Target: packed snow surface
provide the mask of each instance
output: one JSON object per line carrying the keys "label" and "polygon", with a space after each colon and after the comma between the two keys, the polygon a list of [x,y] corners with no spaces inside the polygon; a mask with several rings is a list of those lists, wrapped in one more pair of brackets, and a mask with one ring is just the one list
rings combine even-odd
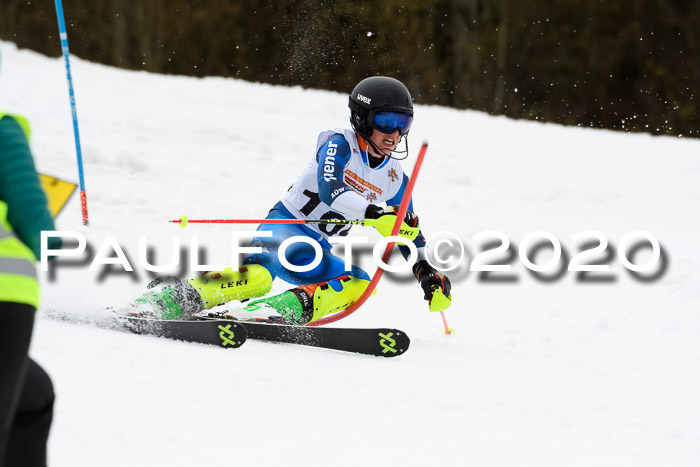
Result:
{"label": "packed snow surface", "polygon": [[[414,205],[426,237],[446,230],[465,243],[467,255],[452,273],[453,305],[444,315],[456,334],[445,337],[440,316],[429,312],[416,281],[407,272],[384,276],[377,293],[360,310],[336,325],[350,327],[397,327],[411,336],[411,347],[403,357],[387,359],[251,340],[237,351],[111,331],[46,318],[54,311],[85,320],[111,305],[126,303],[141,293],[152,276],[139,264],[139,236],[146,236],[159,264],[168,263],[175,240],[188,252],[190,239],[196,236],[209,264],[227,264],[231,255],[231,226],[191,225],[184,230],[166,221],[184,214],[191,218],[260,218],[280,198],[314,154],[318,132],[349,125],[346,94],[214,78],[201,79],[118,70],[72,58],[91,227],[82,227],[79,197],[75,195],[57,219],[57,229],[78,231],[86,235],[91,252],[42,275],[43,299],[30,354],[51,373],[57,395],[48,462],[53,466],[333,465],[546,466],[697,466],[700,462],[700,263],[700,140],[655,137],[512,120],[439,107],[417,106],[404,169],[410,175],[421,141],[431,143],[414,192]],[[33,153],[40,172],[78,182],[75,150],[63,59],[48,58],[3,42],[0,107],[27,116],[33,125]],[[618,252],[623,236],[645,230],[660,242],[661,258],[638,278],[622,265]],[[521,241],[532,231],[548,231],[564,249],[556,270],[537,274],[524,267]],[[479,249],[501,243],[493,233],[478,241],[472,237],[484,231],[499,231],[510,240],[510,253],[483,259],[490,264],[511,264],[512,271],[483,275],[468,268]],[[606,252],[593,255],[583,263],[611,265],[609,272],[582,274],[565,270],[573,255],[600,242],[590,235],[573,241],[572,234],[594,230],[609,240]],[[114,237],[136,270],[127,274],[119,267],[87,269],[106,237]],[[649,241],[626,247],[633,264],[654,263]],[[531,261],[545,265],[553,256],[552,248],[536,248],[537,238],[528,247]],[[371,255],[364,251],[357,259],[372,275]],[[350,234],[380,238],[374,232],[359,228]],[[277,281],[275,292],[289,287]]]}

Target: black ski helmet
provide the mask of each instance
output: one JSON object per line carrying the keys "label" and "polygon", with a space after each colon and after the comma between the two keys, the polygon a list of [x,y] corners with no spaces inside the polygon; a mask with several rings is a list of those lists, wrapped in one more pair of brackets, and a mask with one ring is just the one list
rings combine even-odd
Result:
{"label": "black ski helmet", "polygon": [[355,86],[349,98],[349,107],[351,111],[350,120],[353,130],[368,140],[373,131],[370,119],[374,113],[384,111],[403,112],[413,116],[413,105],[410,93],[404,84],[393,78],[382,76],[373,76],[363,80]]}

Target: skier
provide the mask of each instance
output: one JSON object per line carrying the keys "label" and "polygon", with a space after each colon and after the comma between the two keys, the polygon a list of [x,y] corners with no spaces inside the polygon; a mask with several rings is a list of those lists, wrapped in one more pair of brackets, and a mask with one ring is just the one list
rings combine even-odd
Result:
{"label": "skier", "polygon": [[[0,466],[45,466],[47,441],[53,415],[54,393],[50,378],[38,364],[27,356],[32,333],[35,312],[39,302],[39,286],[34,263],[40,254],[40,234],[42,230],[54,230],[54,225],[47,207],[47,199],[41,187],[28,144],[29,128],[27,121],[23,117],[7,115],[0,110]],[[62,242],[57,237],[49,244],[51,248],[60,248]]]}
{"label": "skier", "polygon": [[[413,104],[409,91],[400,81],[387,77],[376,76],[362,80],[354,89],[349,99],[351,129],[333,129],[319,134],[315,156],[283,197],[268,213],[267,219],[307,219],[342,220],[369,219],[382,236],[390,236],[408,179],[396,158],[391,155],[409,132],[413,118]],[[180,317],[230,301],[261,297],[271,290],[274,278],[278,277],[298,286],[278,295],[261,299],[250,304],[264,303],[276,309],[289,324],[305,324],[346,308],[357,300],[369,284],[369,274],[357,267],[346,273],[343,261],[331,253],[329,237],[348,235],[351,226],[334,224],[261,224],[251,245],[261,247],[263,252],[247,255],[240,268],[205,273],[198,277],[144,295],[136,301],[156,310],[162,318],[169,319]],[[450,280],[430,266],[425,258],[425,241],[411,203],[399,233],[415,243],[419,256],[412,269],[431,311],[442,311],[451,304]],[[278,257],[278,247],[284,240],[294,236],[308,237],[318,242],[322,249],[322,261],[308,272],[295,272],[282,267]],[[296,242],[286,249],[285,256],[288,262],[296,266],[309,265],[315,258],[314,248],[306,243]],[[402,254],[408,258],[408,247],[398,244]]]}

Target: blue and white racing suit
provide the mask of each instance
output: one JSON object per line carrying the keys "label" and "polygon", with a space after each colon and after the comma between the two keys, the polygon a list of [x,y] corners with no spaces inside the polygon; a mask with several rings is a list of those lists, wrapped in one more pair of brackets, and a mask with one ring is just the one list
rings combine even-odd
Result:
{"label": "blue and white racing suit", "polygon": [[[354,131],[347,129],[336,129],[323,132],[319,136],[315,156],[285,195],[269,212],[267,219],[364,219],[365,210],[369,204],[385,203],[389,206],[399,206],[408,180],[397,159],[386,158],[378,167],[370,168],[365,143],[359,139]],[[257,230],[272,232],[272,237],[255,237],[250,245],[263,247],[263,252],[248,255],[243,264],[259,264],[267,268],[273,279],[277,277],[296,285],[324,282],[346,274],[369,281],[368,273],[354,265],[349,273],[345,271],[344,261],[331,253],[330,236],[347,236],[352,226],[331,224],[261,224]],[[323,256],[320,264],[308,272],[293,272],[283,267],[278,259],[277,250],[282,241],[292,236],[307,236],[317,241],[322,248]],[[311,245],[297,241],[284,252],[287,261],[296,266],[308,265],[315,259],[315,251]],[[420,258],[424,258],[425,238],[420,234],[414,241]],[[403,254],[407,257],[407,248],[400,245]],[[412,200],[408,211],[413,211]]]}

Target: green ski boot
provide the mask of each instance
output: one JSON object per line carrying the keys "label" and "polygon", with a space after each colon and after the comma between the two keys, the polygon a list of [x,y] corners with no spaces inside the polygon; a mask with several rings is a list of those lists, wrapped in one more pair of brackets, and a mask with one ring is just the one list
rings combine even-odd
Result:
{"label": "green ski boot", "polygon": [[[350,276],[342,276],[335,279],[340,282],[342,288],[338,291],[334,290],[327,282],[305,285],[294,288],[277,295],[252,302],[244,308],[251,310],[258,304],[263,303],[273,308],[279,312],[288,324],[303,325],[321,318],[326,315],[344,310],[356,301],[362,294],[370,282]],[[376,293],[375,289],[372,294]]]}
{"label": "green ski boot", "polygon": [[203,303],[199,295],[187,282],[178,281],[175,285],[169,285],[164,287],[158,291],[148,292],[135,300],[131,314],[148,315],[167,320],[178,319],[186,319],[191,317],[193,313],[203,309]]}

